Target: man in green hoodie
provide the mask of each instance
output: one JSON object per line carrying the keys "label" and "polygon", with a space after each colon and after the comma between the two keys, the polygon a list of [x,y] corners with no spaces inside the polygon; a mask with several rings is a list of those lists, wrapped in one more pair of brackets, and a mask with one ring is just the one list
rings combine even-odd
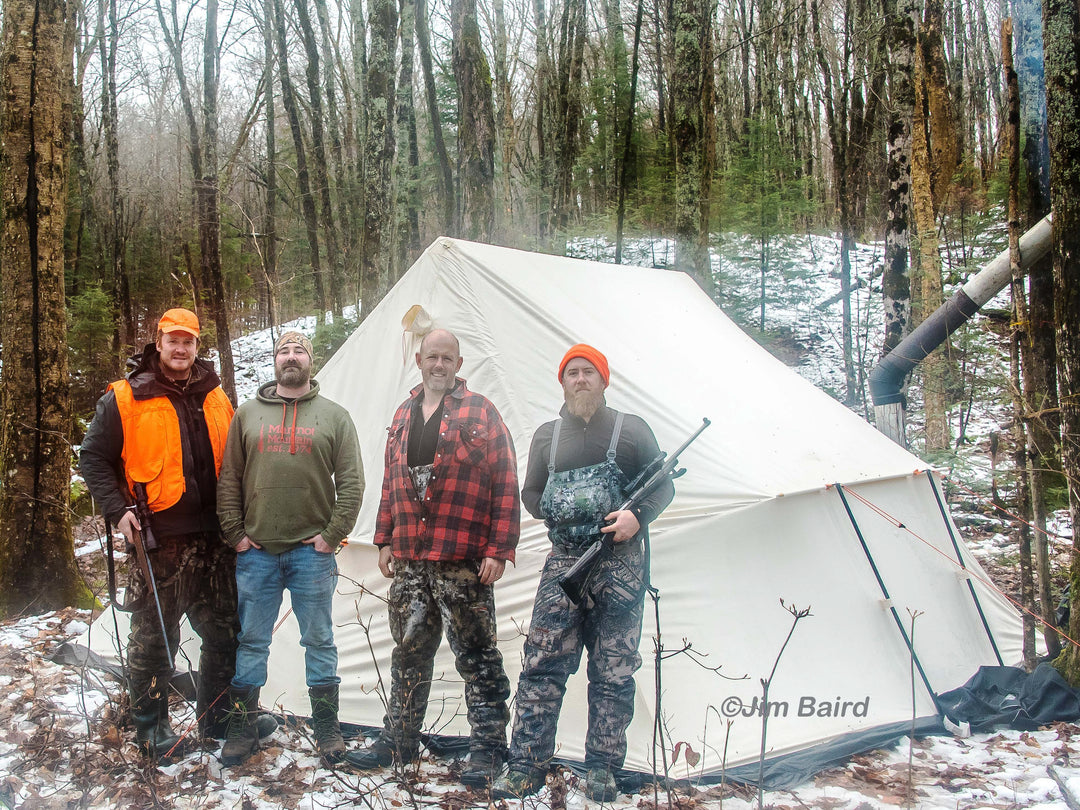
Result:
{"label": "man in green hoodie", "polygon": [[257,750],[259,741],[255,724],[260,687],[266,682],[269,646],[285,588],[289,590],[304,649],[315,741],[320,757],[329,764],[340,760],[345,748],[338,721],[339,678],[337,674],[337,651],[333,638],[331,608],[338,573],[335,552],[356,521],[365,483],[355,428],[345,408],[319,395],[318,381],[311,379],[312,345],[299,331],[282,333],[275,345],[275,381],[261,386],[256,399],[240,405],[230,429],[218,487],[218,512],[224,537],[237,553],[236,576],[241,627],[235,674],[231,683],[232,720],[221,756],[224,765],[240,764]]}

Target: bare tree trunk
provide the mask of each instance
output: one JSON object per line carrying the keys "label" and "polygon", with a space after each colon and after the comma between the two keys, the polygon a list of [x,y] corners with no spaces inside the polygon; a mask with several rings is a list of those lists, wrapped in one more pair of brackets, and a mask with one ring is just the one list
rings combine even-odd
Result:
{"label": "bare tree trunk", "polygon": [[538,154],[537,167],[537,184],[539,200],[537,207],[537,235],[542,244],[549,238],[554,194],[550,189],[553,172],[551,150],[549,143],[549,122],[553,122],[555,118],[549,91],[552,80],[552,70],[545,0],[533,0],[534,21],[536,32],[536,69],[534,75],[534,91],[536,98],[536,137]]}
{"label": "bare tree trunk", "polygon": [[495,23],[495,45],[494,70],[497,144],[500,148],[502,167],[502,200],[496,211],[496,230],[505,233],[513,226],[515,212],[513,175],[512,171],[516,140],[512,93],[507,61],[507,34],[503,0],[492,0]]}
{"label": "bare tree trunk", "polygon": [[[197,115],[184,64],[183,43],[184,28],[180,25],[175,0],[170,4],[168,20],[161,3],[157,0],[156,8],[164,39],[172,60],[189,135],[189,152],[195,196],[194,204],[200,247],[198,288],[207,293],[206,303],[215,327],[222,387],[235,404],[236,399],[234,367],[220,256],[220,216],[218,198],[218,123],[217,102],[220,62],[219,45],[217,35],[217,0],[208,0],[203,38],[203,71],[201,116]],[[199,307],[198,297],[194,306]]]}
{"label": "bare tree trunk", "polygon": [[844,10],[844,32],[839,55],[831,56],[823,36],[818,1],[812,0],[810,5],[815,56],[823,81],[822,99],[832,151],[833,175],[841,235],[841,296],[843,308],[842,336],[846,384],[845,401],[852,405],[857,399],[858,385],[853,352],[851,300],[852,285],[850,256],[855,240],[854,228],[861,195],[865,195],[865,184],[861,179],[865,174],[869,140],[874,131],[886,74],[883,56],[885,52],[884,28],[874,40],[858,40],[854,31],[868,29],[867,20],[874,14],[863,1],[846,0]]}
{"label": "bare tree trunk", "polygon": [[[1069,635],[1075,639],[1080,637],[1080,532],[1074,529],[1080,526],[1080,143],[1076,136],[1080,129],[1080,12],[1075,2],[1056,0],[1043,0],[1043,27],[1050,154],[1050,183],[1053,219],[1052,231],[1058,371],[1061,411],[1063,469],[1069,484],[1070,518],[1074,528],[1070,579],[1071,609]],[[1072,685],[1080,684],[1080,648],[1069,644],[1055,664]]]}
{"label": "bare tree trunk", "polygon": [[[623,115],[630,105],[630,72],[628,68],[628,57],[623,26],[621,3],[617,0],[602,0],[603,17],[606,28],[604,40],[606,59],[611,78],[611,111],[610,120],[604,125],[610,133],[612,147],[610,160],[613,165],[613,177],[617,179],[621,174],[621,163],[624,157],[617,147],[623,142]],[[613,190],[617,193],[617,188],[604,188],[605,198],[602,202],[607,203]]]}
{"label": "bare tree trunk", "polygon": [[[1066,486],[1061,471],[1060,435],[1053,314],[1053,259],[1051,255],[1033,265],[1028,274],[1029,297],[1027,303],[1026,331],[1028,358],[1022,365],[1028,422],[1028,456],[1032,472],[1031,481],[1034,512],[1036,562],[1044,637],[1050,657],[1057,657],[1061,649],[1061,641],[1054,627],[1055,600],[1051,578],[1047,528],[1046,492],[1049,485]],[[1030,227],[1050,212],[1049,163],[1046,118],[1046,97],[1042,55],[1041,4],[1032,0],[1014,0],[1017,64],[1023,137],[1023,155],[1027,181],[1024,206],[1026,227]]]}
{"label": "bare tree trunk", "polygon": [[331,22],[325,0],[313,0],[321,31],[322,61],[327,120],[327,136],[329,141],[328,172],[333,174],[337,191],[337,199],[333,209],[337,212],[334,216],[338,258],[333,268],[332,282],[337,289],[336,294],[344,301],[348,295],[349,280],[355,277],[355,264],[359,254],[355,244],[354,229],[349,227],[348,194],[348,183],[346,175],[341,118],[339,113],[336,88],[335,65],[341,60],[331,36]]}
{"label": "bare tree trunk", "polygon": [[572,209],[575,205],[574,167],[579,153],[579,127],[582,119],[581,84],[584,45],[586,36],[585,3],[569,1],[564,3],[559,33],[558,72],[555,105],[554,193],[552,203],[552,220],[555,230],[553,236],[564,240]]}
{"label": "bare tree trunk", "polygon": [[714,74],[713,31],[712,21],[715,13],[715,0],[706,0],[704,10],[701,57],[701,93],[700,102],[702,135],[701,152],[701,166],[699,200],[699,225],[696,243],[695,268],[706,280],[705,290],[713,297],[717,292],[715,279],[713,274],[709,249],[711,220],[712,182],[716,168],[717,154],[716,112],[717,98]]}
{"label": "bare tree trunk", "polygon": [[[1007,126],[1004,134],[1008,164],[1008,215],[1013,325],[1010,343],[1010,378],[1012,385],[1014,444],[1014,458],[1018,487],[1018,512],[1026,519],[1032,510],[1031,460],[1028,456],[1024,393],[1021,384],[1021,366],[1025,361],[1026,296],[1024,290],[1024,273],[1021,268],[1020,243],[1021,232],[1019,190],[1020,180],[1020,134],[1019,127],[1020,107],[1018,82],[1012,59],[1012,20],[1006,19],[1001,24],[1001,48],[1008,102]],[[1034,615],[1036,611],[1032,562],[1032,534],[1028,523],[1022,520],[1018,526],[1019,538],[1021,605],[1028,610],[1023,615],[1023,651],[1025,668],[1031,672],[1036,666]]]}
{"label": "bare tree trunk", "polygon": [[619,180],[617,217],[615,263],[620,264],[622,260],[623,235],[625,212],[625,202],[628,191],[629,166],[631,162],[633,125],[636,107],[637,85],[639,62],[639,51],[643,18],[644,0],[637,0],[632,58],[630,91],[628,102],[626,125],[624,129],[624,138]]}
{"label": "bare tree trunk", "polygon": [[667,20],[662,20],[660,10],[660,0],[653,0],[652,8],[655,31],[655,51],[656,89],[658,101],[657,125],[659,133],[667,133],[669,118],[668,114],[671,101],[671,95],[667,90],[667,75],[665,69],[664,38],[663,34],[667,27]]}
{"label": "bare tree trunk", "polygon": [[391,170],[395,150],[394,127],[394,83],[395,49],[398,18],[396,0],[371,0],[369,7],[370,42],[368,68],[368,102],[367,131],[365,137],[365,195],[364,228],[361,263],[361,281],[362,319],[367,317],[386,292],[389,246],[384,244],[384,236],[392,235],[392,219]]}
{"label": "bare tree trunk", "polygon": [[275,62],[273,0],[263,0],[263,26],[265,71],[263,84],[264,95],[266,163],[264,172],[265,194],[264,220],[262,239],[262,262],[265,285],[265,298],[259,301],[264,328],[277,326],[278,316],[276,308],[277,256],[277,203],[276,92],[273,79]]}
{"label": "bare tree trunk", "polygon": [[364,200],[364,136],[367,130],[367,27],[362,0],[348,0],[351,27],[350,36],[352,71],[352,92],[346,98],[351,98],[352,114],[348,116],[349,130],[353,149],[349,161],[347,200],[350,226],[347,230],[352,256],[349,269],[355,272],[355,279],[349,282],[350,288],[355,289],[357,302],[359,302],[359,283],[363,233],[362,224]]}
{"label": "bare tree trunk", "polygon": [[494,226],[495,216],[494,162],[495,130],[491,74],[481,43],[475,0],[451,0],[453,43],[453,70],[457,85],[459,125],[458,138],[458,213],[460,218],[459,235],[470,240],[485,242],[490,240]]}
{"label": "bare tree trunk", "polygon": [[332,307],[325,282],[320,259],[318,218],[308,170],[306,149],[295,91],[289,72],[287,31],[282,0],[273,0],[275,20],[274,24],[282,102],[289,124],[296,156],[297,178],[307,235],[310,265],[312,273],[318,310],[317,321],[321,326],[325,321],[325,313]]}
{"label": "bare tree trunk", "polygon": [[672,6],[676,47],[671,85],[674,113],[671,125],[671,134],[675,157],[675,212],[676,268],[689,274],[710,297],[714,292],[707,251],[701,256],[702,199],[705,192],[704,182],[708,161],[706,150],[708,136],[702,101],[706,96],[703,62],[703,45],[711,36],[711,5],[703,0],[675,0]]}
{"label": "bare tree trunk", "polygon": [[439,192],[441,196],[442,228],[445,234],[456,236],[456,224],[457,218],[453,174],[447,149],[445,145],[440,116],[432,61],[430,37],[428,22],[428,9],[426,0],[416,0],[416,35],[425,88],[425,97],[432,131],[435,154],[439,169]]}
{"label": "bare tree trunk", "polygon": [[112,271],[112,284],[114,315],[116,322],[113,345],[117,368],[121,368],[125,357],[136,348],[134,319],[124,258],[124,243],[123,236],[124,208],[119,185],[119,142],[117,128],[117,109],[116,60],[119,36],[119,29],[116,0],[108,0],[108,28],[104,24],[105,2],[99,3],[99,49],[102,65],[102,135],[105,147],[109,206],[106,231],[109,239],[108,255]]}
{"label": "bare tree trunk", "polygon": [[67,152],[62,146],[70,141],[72,68],[76,5],[56,0],[5,0],[3,7],[3,40],[0,52],[0,133],[4,147],[0,155],[0,341],[4,350],[2,377],[3,406],[0,451],[3,485],[0,495],[0,616],[9,617],[26,611],[41,612],[76,604],[89,607],[93,600],[76,570],[69,507],[71,469],[70,414],[64,297],[64,231],[67,195]]}
{"label": "bare tree trunk", "polygon": [[[920,299],[920,319],[934,311],[943,302],[941,264],[936,225],[938,207],[956,169],[959,154],[941,39],[941,6],[937,0],[927,2],[919,41],[916,69],[916,101],[913,128],[913,156],[912,163],[914,208],[919,238],[921,292]],[[948,361],[945,352],[949,344],[928,356],[922,363],[924,404],[926,415],[926,448],[928,452],[941,451],[951,446],[947,416],[948,399],[947,390]]]}
{"label": "bare tree trunk", "polygon": [[[320,52],[308,9],[308,0],[294,0],[306,56],[306,68],[305,73],[310,107],[311,137],[314,182],[319,196],[320,203],[322,232],[325,236],[326,258],[329,269],[325,279],[329,282],[329,298],[334,315],[340,317],[342,313],[342,272],[339,245],[331,195],[327,154],[323,125],[324,118],[320,77]],[[325,70],[332,71],[332,65],[326,65]]]}
{"label": "bare tree trunk", "polygon": [[220,223],[218,161],[218,99],[220,55],[217,31],[218,0],[207,0],[203,46],[203,88],[202,121],[203,175],[196,180],[197,212],[199,225],[202,275],[211,292],[209,304],[216,329],[216,341],[219,357],[219,372],[222,388],[235,406],[237,401],[229,319],[220,254]]}
{"label": "bare tree trunk", "polygon": [[397,141],[407,146],[397,153],[397,197],[396,214],[398,235],[396,240],[397,256],[394,271],[394,282],[420,253],[419,217],[420,201],[419,145],[415,112],[413,101],[413,68],[415,57],[415,15],[416,9],[414,0],[400,0],[401,21],[400,26],[401,53],[397,89],[396,113],[398,134]]}

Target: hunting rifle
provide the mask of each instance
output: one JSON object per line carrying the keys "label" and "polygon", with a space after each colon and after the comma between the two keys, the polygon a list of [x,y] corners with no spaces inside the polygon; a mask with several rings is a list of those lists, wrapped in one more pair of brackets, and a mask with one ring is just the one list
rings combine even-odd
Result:
{"label": "hunting rifle", "polygon": [[[711,423],[709,419],[703,417],[701,426],[669,457],[662,451],[642,470],[629,487],[631,493],[625,502],[614,511],[621,511],[635,507],[666,480],[673,480],[685,474],[685,468],[678,468],[679,457],[688,447]],[[604,533],[601,538],[591,544],[560,580],[559,584],[574,605],[578,605],[586,591],[590,579],[602,556],[614,547],[613,533]]]}
{"label": "hunting rifle", "polygon": [[135,499],[134,510],[142,529],[133,531],[132,541],[134,546],[138,563],[152,594],[166,651],[171,663],[173,653],[171,649],[162,611],[154,572],[148,552],[159,548],[152,529],[152,515],[148,502],[148,498],[145,483],[135,482],[133,488]]}

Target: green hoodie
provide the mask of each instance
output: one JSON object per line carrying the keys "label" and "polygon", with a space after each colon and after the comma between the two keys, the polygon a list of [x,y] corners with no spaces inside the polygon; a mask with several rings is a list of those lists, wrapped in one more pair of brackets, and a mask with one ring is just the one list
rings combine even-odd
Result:
{"label": "green hoodie", "polygon": [[319,383],[312,379],[310,391],[292,403],[277,395],[275,381],[261,385],[256,399],[240,405],[231,424],[218,483],[217,511],[226,541],[234,548],[246,535],[270,554],[280,554],[321,533],[324,541],[335,549],[353,528],[360,508],[364,487],[364,477],[356,431],[348,412],[338,404],[319,395]]}

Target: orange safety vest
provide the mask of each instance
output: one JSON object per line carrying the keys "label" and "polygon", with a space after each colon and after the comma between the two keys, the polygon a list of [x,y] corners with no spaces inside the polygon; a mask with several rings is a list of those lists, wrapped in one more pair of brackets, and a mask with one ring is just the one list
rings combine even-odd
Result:
{"label": "orange safety vest", "polygon": [[[165,395],[137,401],[127,380],[120,380],[109,385],[115,394],[124,434],[122,459],[129,490],[133,492],[133,483],[138,482],[146,484],[149,507],[152,512],[159,512],[176,504],[185,491],[179,418],[169,398]],[[220,473],[227,434],[234,411],[229,399],[219,386],[207,394],[203,406],[215,463],[215,475]]]}

